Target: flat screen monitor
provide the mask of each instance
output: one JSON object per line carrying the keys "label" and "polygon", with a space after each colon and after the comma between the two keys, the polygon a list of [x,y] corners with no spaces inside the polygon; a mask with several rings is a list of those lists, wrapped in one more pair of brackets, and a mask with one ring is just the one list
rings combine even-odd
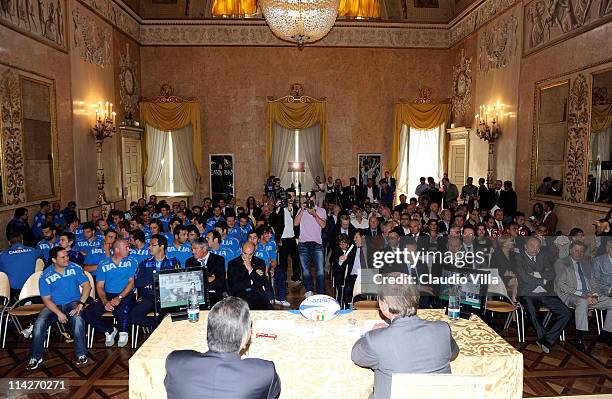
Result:
{"label": "flat screen monitor", "polygon": [[208,309],[208,304],[204,270],[200,267],[193,268],[162,270],[155,273],[155,290],[158,313],[163,314],[171,313],[172,314],[186,313],[189,299],[189,293],[192,283],[195,283],[195,288],[198,296],[198,300],[200,309]]}

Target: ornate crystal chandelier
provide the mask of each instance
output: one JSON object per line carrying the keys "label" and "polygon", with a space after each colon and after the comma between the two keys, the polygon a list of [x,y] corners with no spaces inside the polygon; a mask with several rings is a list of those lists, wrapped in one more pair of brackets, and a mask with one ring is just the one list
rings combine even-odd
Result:
{"label": "ornate crystal chandelier", "polygon": [[301,50],[305,43],[310,43],[321,39],[329,33],[337,17],[338,11],[339,0],[260,0],[259,3],[263,14],[272,32],[279,38],[283,40],[296,43]]}

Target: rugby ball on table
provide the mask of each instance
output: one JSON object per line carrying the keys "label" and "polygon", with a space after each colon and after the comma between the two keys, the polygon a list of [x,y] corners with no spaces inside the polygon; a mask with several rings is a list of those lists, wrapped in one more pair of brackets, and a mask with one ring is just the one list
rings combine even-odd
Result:
{"label": "rugby ball on table", "polygon": [[314,295],[307,298],[300,304],[299,309],[300,313],[307,319],[315,321],[326,321],[334,318],[340,310],[340,305],[335,299],[327,295]]}

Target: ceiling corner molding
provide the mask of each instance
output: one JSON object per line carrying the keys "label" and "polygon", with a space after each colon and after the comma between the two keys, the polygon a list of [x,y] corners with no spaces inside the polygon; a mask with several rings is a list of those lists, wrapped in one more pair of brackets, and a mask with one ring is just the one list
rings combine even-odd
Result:
{"label": "ceiling corner molding", "polygon": [[112,25],[136,41],[140,43],[140,28],[142,21],[131,9],[120,0],[79,0],[79,2],[96,13]]}
{"label": "ceiling corner molding", "polygon": [[449,23],[450,27],[449,38],[449,46],[452,46],[461,40],[475,32],[487,23],[503,13],[521,0],[485,0],[467,11],[460,14]]}

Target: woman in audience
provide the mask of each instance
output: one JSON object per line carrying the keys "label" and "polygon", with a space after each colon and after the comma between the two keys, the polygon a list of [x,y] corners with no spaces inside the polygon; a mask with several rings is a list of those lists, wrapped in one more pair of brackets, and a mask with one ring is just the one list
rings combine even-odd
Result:
{"label": "woman in audience", "polygon": [[516,292],[518,284],[515,272],[516,261],[515,259],[516,253],[514,250],[515,246],[512,237],[502,237],[498,239],[498,247],[493,251],[490,266],[492,268],[498,269],[499,274],[505,285],[508,290],[508,293],[512,298],[514,302],[516,299]]}
{"label": "woman in audience", "polygon": [[529,218],[533,226],[536,227],[541,223],[544,217],[544,211],[543,206],[542,204],[538,202],[533,205],[532,212],[532,216]]}
{"label": "woman in audience", "polygon": [[246,212],[249,216],[250,217],[256,220],[260,215],[261,214],[261,210],[257,205],[255,198],[253,196],[249,196],[247,199],[246,204]]}
{"label": "woman in audience", "polygon": [[[451,333],[450,326],[444,321],[426,321],[416,316],[420,298],[417,284],[382,284],[379,293],[379,307],[382,314],[389,320],[389,324],[379,323],[354,344],[351,357],[355,364],[374,370],[374,389],[370,399],[386,399],[390,398],[392,373],[451,373],[450,362],[456,358],[459,353],[459,349]],[[402,273],[389,273],[389,277],[402,278]]]}
{"label": "woman in audience", "polygon": [[348,253],[349,245],[349,237],[345,234],[340,234],[337,238],[336,243],[332,248],[332,252],[330,261],[331,265],[332,274],[334,278],[334,287],[336,290],[336,299],[342,304],[342,294],[346,272],[346,268],[348,264],[353,264],[354,258],[354,251],[350,251],[353,253],[353,262],[347,258],[351,255]]}

